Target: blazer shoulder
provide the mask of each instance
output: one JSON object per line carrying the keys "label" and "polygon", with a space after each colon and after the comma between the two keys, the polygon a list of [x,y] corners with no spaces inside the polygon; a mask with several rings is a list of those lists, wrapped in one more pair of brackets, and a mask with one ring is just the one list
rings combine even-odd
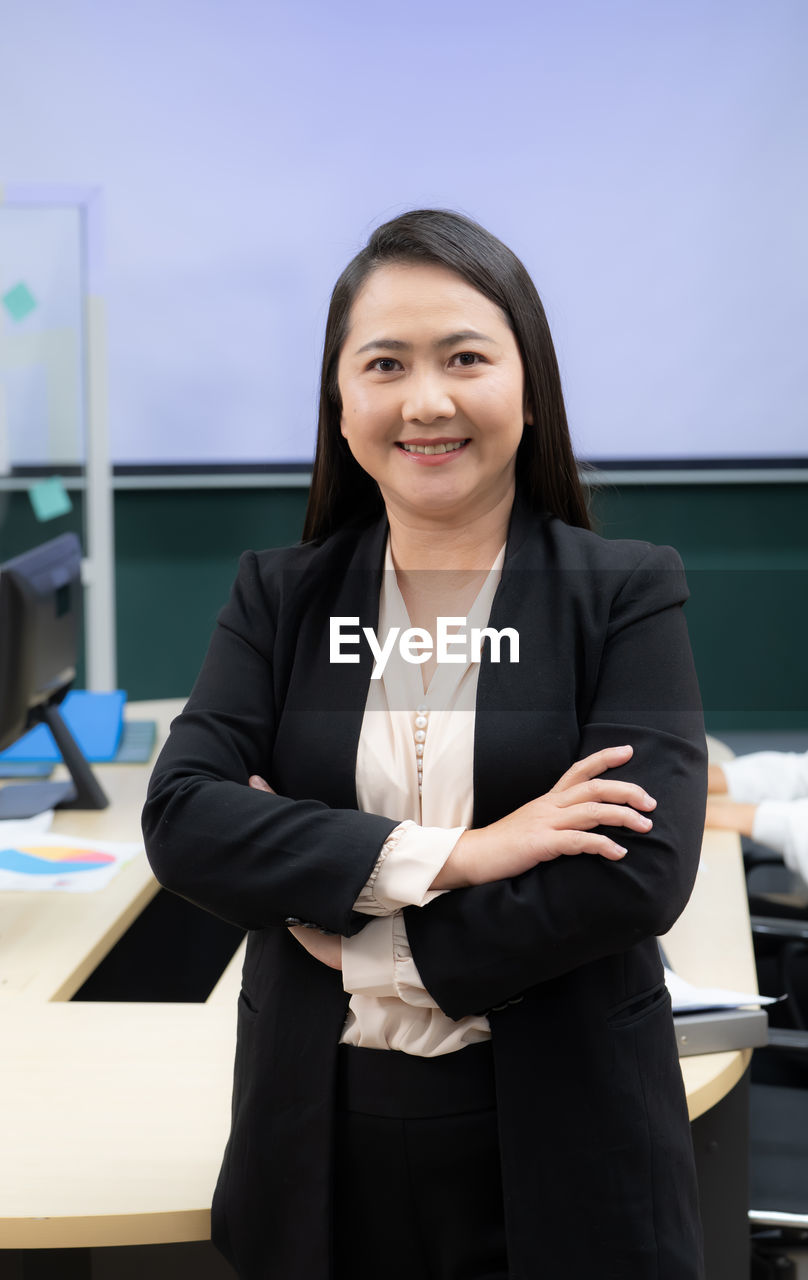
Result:
{"label": "blazer shoulder", "polygon": [[369,531],[352,529],[339,532],[320,543],[300,543],[282,547],[244,551],[240,557],[237,574],[228,600],[218,615],[219,624],[239,631],[268,618],[276,622],[279,616],[295,606],[303,608],[312,595],[345,574],[355,561],[358,550],[367,545]]}
{"label": "blazer shoulder", "polygon": [[292,545],[242,553],[241,561],[250,556],[254,559],[257,571],[263,580],[279,573],[329,573],[343,562],[347,564],[354,560],[357,553],[375,543],[386,530],[386,522],[383,528],[380,524],[346,528],[337,532],[320,542],[300,542]]}
{"label": "blazer shoulder", "polygon": [[546,538],[560,565],[565,567],[622,571],[629,575],[640,567],[684,571],[679,553],[671,546],[654,544],[643,540],[607,539],[593,531],[568,525],[556,517],[548,517],[545,522]]}
{"label": "blazer shoulder", "polygon": [[641,540],[607,539],[592,531],[571,526],[554,517],[542,517],[532,530],[532,563],[520,555],[517,563],[543,571],[548,570],[562,574],[568,591],[583,607],[608,610],[613,622],[621,616],[632,617],[686,602],[689,594],[684,568],[678,552],[670,546],[660,546]]}

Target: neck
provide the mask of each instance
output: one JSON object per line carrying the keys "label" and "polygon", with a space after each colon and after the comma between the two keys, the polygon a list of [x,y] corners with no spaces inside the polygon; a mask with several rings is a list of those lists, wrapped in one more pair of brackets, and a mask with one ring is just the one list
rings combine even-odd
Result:
{"label": "neck", "polygon": [[388,507],[391,551],[396,568],[404,571],[434,569],[476,570],[489,568],[505,541],[514,498],[514,490],[512,486],[504,495],[472,520],[454,519],[448,520],[416,518]]}

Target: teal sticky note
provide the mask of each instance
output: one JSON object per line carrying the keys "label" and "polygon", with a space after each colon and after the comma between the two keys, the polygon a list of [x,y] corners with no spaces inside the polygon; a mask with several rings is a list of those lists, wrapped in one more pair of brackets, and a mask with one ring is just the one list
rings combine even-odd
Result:
{"label": "teal sticky note", "polygon": [[18,322],[25,318],[37,305],[34,297],[24,282],[20,282],[2,295],[2,302],[12,319]]}
{"label": "teal sticky note", "polygon": [[28,490],[29,498],[36,518],[42,522],[50,520],[66,514],[72,510],[72,503],[60,477],[54,476],[33,485]]}

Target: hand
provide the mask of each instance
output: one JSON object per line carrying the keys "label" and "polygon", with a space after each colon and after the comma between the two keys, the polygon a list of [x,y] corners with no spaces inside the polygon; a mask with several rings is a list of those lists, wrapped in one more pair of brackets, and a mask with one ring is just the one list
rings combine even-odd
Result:
{"label": "hand", "polygon": [[342,937],[337,934],[325,934],[316,929],[303,926],[290,926],[289,931],[311,956],[327,966],[342,971]]}
{"label": "hand", "polygon": [[597,826],[625,827],[641,835],[651,830],[652,822],[643,811],[655,809],[656,801],[635,784],[601,778],[601,774],[626,763],[634,753],[631,745],[603,749],[573,764],[550,791],[489,826],[464,832],[430,888],[448,889],[486,883],[519,875],[541,862],[582,853],[597,854],[611,860],[620,860],[627,850],[610,838],[592,831]]}
{"label": "hand", "polygon": [[729,830],[751,837],[753,833],[753,829],[757,805],[747,804],[736,802],[722,796],[708,795],[705,823],[705,827]]}
{"label": "hand", "polygon": [[260,775],[251,775],[249,778],[249,786],[253,789],[264,791],[268,793],[275,794],[274,790]]}
{"label": "hand", "polygon": [[[342,940],[340,935],[323,934],[317,930],[300,925],[290,926],[289,931],[296,939],[314,958],[330,967],[338,970],[342,970],[342,958],[341,954]],[[250,775],[249,786],[253,789],[275,794],[274,790],[260,775]]]}
{"label": "hand", "polygon": [[726,776],[723,769],[720,764],[708,764],[708,794],[726,794],[728,790]]}

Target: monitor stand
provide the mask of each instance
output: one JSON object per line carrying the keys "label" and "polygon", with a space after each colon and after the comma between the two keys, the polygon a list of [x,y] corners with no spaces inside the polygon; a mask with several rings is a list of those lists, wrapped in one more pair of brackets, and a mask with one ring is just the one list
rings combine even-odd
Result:
{"label": "monitor stand", "polygon": [[76,791],[72,782],[33,782],[24,784],[5,786],[0,790],[0,821],[9,820],[23,820],[59,806],[75,797]]}
{"label": "monitor stand", "polygon": [[28,818],[52,808],[87,810],[97,810],[107,808],[109,801],[64,720],[56,704],[46,704],[33,709],[32,718],[46,724],[52,733],[72,780],[64,782],[36,782],[5,787],[0,790],[0,820]]}

